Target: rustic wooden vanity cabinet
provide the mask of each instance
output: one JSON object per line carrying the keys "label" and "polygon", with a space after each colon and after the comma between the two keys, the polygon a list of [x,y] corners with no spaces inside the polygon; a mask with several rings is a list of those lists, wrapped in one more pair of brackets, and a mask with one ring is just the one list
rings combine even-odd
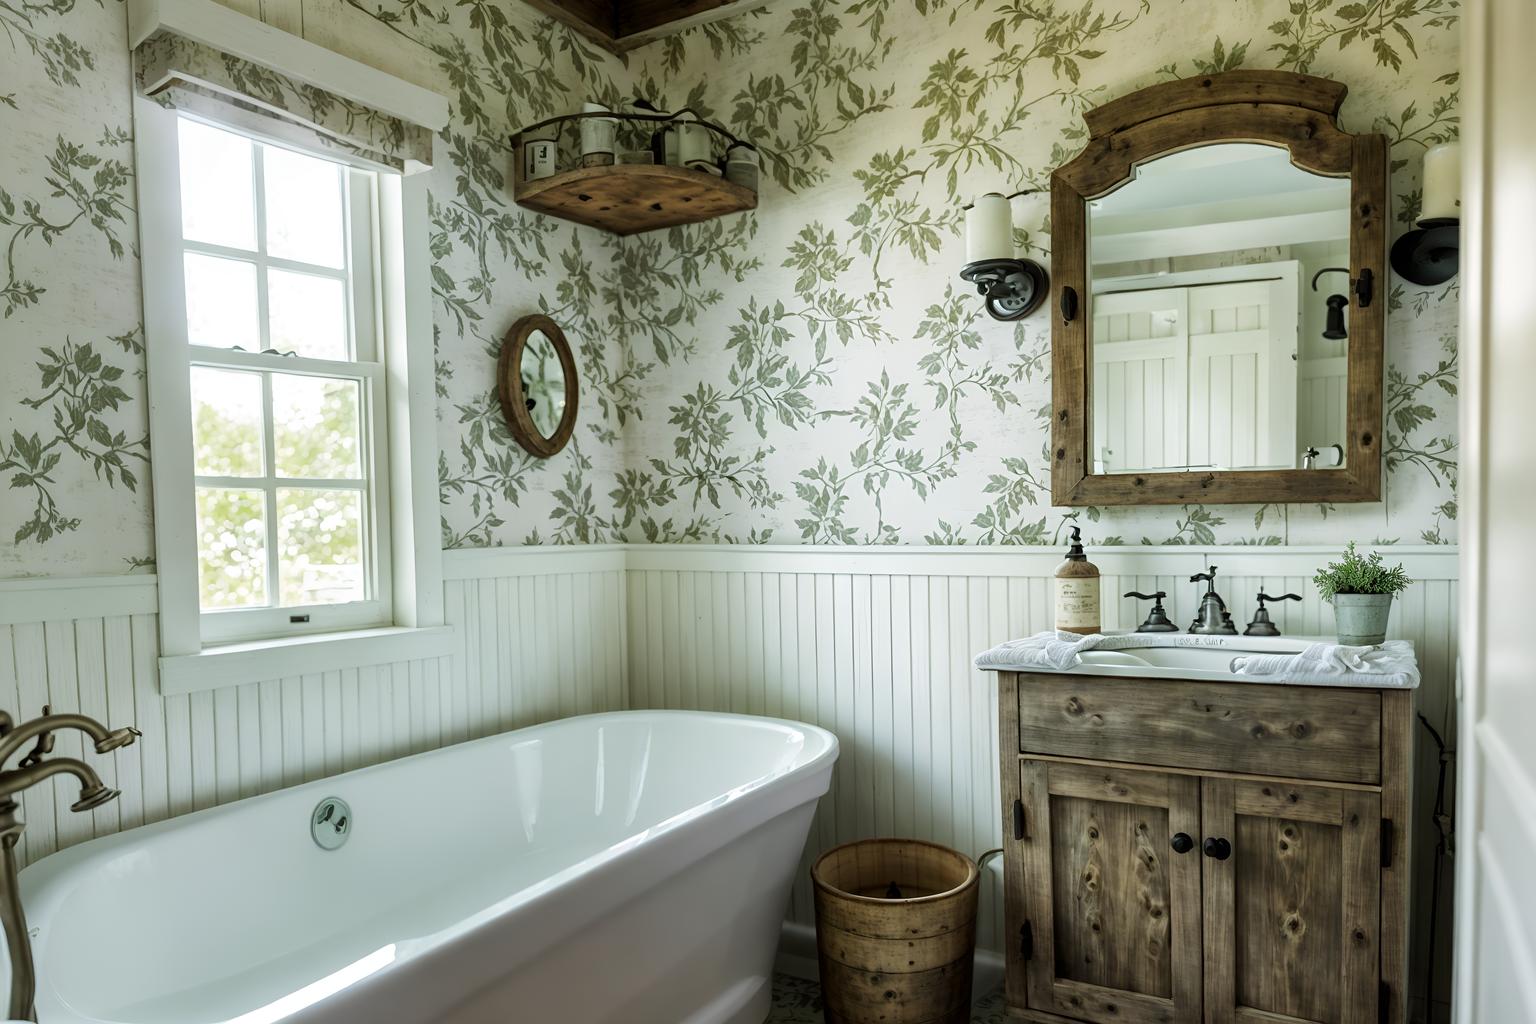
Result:
{"label": "rustic wooden vanity cabinet", "polygon": [[999,684],[1006,881],[1007,1003],[1010,1017],[1049,1024],[1071,1021],[1137,1024],[1373,1024],[1405,1021],[1409,807],[1413,691],[1003,672]]}

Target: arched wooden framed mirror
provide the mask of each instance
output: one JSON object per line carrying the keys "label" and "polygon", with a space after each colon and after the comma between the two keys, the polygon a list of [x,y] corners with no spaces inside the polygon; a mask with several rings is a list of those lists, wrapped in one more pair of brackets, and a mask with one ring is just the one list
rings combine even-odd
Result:
{"label": "arched wooden framed mirror", "polygon": [[527,452],[541,458],[548,458],[561,451],[573,434],[579,403],[579,388],[574,358],[563,332],[547,315],[535,314],[520,318],[510,329],[503,342],[498,363],[498,393],[503,415],[513,436]]}
{"label": "arched wooden framed mirror", "polygon": [[1052,183],[1053,379],[1052,498],[1055,505],[1091,505],[1377,501],[1381,497],[1387,229],[1387,145],[1384,135],[1347,133],[1335,122],[1347,87],[1327,79],[1279,71],[1234,71],[1155,85],[1086,112],[1090,137],[1084,152],[1054,172]]}

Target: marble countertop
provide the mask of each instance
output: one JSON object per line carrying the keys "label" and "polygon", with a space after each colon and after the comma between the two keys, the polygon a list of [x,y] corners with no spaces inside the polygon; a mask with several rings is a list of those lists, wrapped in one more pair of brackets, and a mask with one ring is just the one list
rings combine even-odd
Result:
{"label": "marble countertop", "polygon": [[1071,667],[1050,667],[1033,658],[1011,657],[1010,644],[999,645],[977,657],[977,667],[985,671],[1015,671],[1123,677],[1182,679],[1276,685],[1330,686],[1356,688],[1411,689],[1418,687],[1420,678],[1407,644],[1408,664],[1383,673],[1352,672],[1343,674],[1263,675],[1233,671],[1234,659],[1255,655],[1297,655],[1315,644],[1337,644],[1336,637],[1308,636],[1259,637],[1194,635],[1185,633],[1137,634],[1127,631],[1114,631],[1103,634],[1108,639],[1104,647],[1080,651]]}

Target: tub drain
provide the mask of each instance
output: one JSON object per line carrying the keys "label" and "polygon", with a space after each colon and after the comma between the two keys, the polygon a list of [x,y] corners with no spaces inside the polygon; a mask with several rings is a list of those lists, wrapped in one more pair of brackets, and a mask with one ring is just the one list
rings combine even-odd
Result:
{"label": "tub drain", "polygon": [[317,845],[328,851],[337,849],[347,841],[352,825],[352,813],[348,804],[340,798],[331,797],[323,800],[315,807],[311,817],[311,831],[312,837]]}

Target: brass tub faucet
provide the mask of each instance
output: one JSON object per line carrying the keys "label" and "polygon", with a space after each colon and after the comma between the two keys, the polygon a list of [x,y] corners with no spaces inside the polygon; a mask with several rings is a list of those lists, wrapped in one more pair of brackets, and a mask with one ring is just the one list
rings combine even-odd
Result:
{"label": "brass tub faucet", "polygon": [[[141,733],[132,727],[109,730],[91,717],[73,713],[53,714],[45,704],[42,716],[17,725],[10,714],[0,709],[0,919],[10,956],[11,982],[7,1016],[12,1019],[35,1020],[34,1002],[36,979],[27,926],[19,895],[15,850],[26,825],[18,818],[18,796],[25,790],[58,774],[73,775],[80,783],[79,797],[71,806],[72,812],[84,812],[112,801],[120,792],[105,785],[91,766],[73,757],[49,757],[55,747],[55,733],[62,729],[76,729],[88,735],[99,755],[130,745]],[[29,741],[35,741],[30,751],[10,770],[4,766]]]}

